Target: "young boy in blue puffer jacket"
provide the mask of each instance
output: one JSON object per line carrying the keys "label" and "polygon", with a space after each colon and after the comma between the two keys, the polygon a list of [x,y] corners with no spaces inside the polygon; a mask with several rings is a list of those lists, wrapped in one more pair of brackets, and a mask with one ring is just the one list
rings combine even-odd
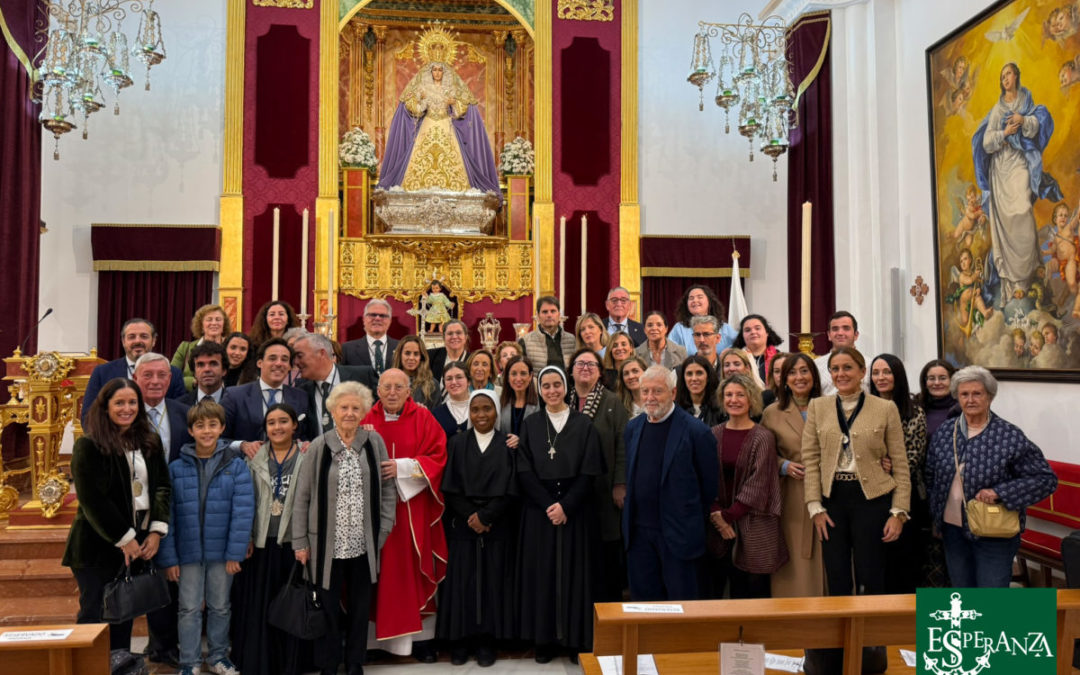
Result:
{"label": "young boy in blue puffer jacket", "polygon": [[168,465],[173,488],[170,532],[162,541],[156,561],[159,567],[165,568],[167,579],[179,582],[179,610],[178,623],[181,675],[200,675],[202,660],[201,643],[203,602],[207,609],[207,637],[210,672],[220,675],[238,675],[238,671],[229,660],[230,594],[232,578],[245,558],[251,534],[255,505],[252,477],[241,452],[230,449],[220,438],[225,426],[225,409],[208,397],[189,409],[187,417],[189,431],[195,442],[183,445],[179,457]]}

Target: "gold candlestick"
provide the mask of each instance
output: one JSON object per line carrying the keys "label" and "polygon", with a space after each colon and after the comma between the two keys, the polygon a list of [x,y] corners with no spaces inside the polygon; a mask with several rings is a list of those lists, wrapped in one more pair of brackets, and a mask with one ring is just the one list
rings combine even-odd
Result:
{"label": "gold candlestick", "polygon": [[814,338],[821,333],[809,332],[802,332],[798,333],[795,333],[798,339],[798,352],[807,354],[812,358],[816,357],[813,351],[814,345]]}

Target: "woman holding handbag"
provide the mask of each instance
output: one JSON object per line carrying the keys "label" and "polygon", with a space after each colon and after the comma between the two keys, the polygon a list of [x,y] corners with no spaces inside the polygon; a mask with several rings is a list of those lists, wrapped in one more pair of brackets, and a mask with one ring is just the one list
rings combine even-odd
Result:
{"label": "woman holding handbag", "polygon": [[933,527],[943,538],[947,568],[953,587],[1008,587],[1011,579],[1012,563],[1020,544],[1020,536],[1025,524],[1025,509],[1052,494],[1057,486],[1057,478],[1040,450],[1021,430],[990,411],[990,405],[997,392],[997,381],[984,367],[968,366],[956,372],[951,379],[951,394],[958,400],[962,413],[959,417],[945,421],[933,435],[927,457],[925,475]]}
{"label": "woman holding handbag", "polygon": [[[140,560],[148,565],[156,554],[161,539],[168,531],[171,489],[168,471],[160,439],[149,422],[140,391],[133,381],[116,377],[103,387],[87,414],[85,435],[75,442],[72,456],[71,470],[79,500],[77,513],[70,530],[62,564],[71,568],[78,585],[80,604],[77,623],[102,623],[104,589],[125,566]],[[132,620],[110,624],[110,650],[130,651]]]}
{"label": "woman holding handbag", "polygon": [[[379,466],[388,459],[386,444],[377,433],[360,428],[360,423],[373,404],[372,392],[358,382],[342,382],[331,391],[326,404],[335,426],[310,443],[295,486],[291,532],[295,559],[307,566],[307,578],[317,586],[322,605],[326,612],[328,632],[315,641],[315,660],[322,673],[336,673],[344,655],[349,674],[362,673],[366,652],[371,593],[378,576],[379,554],[395,522],[397,493],[394,478],[381,479]],[[343,605],[348,616],[348,621],[341,611]]]}

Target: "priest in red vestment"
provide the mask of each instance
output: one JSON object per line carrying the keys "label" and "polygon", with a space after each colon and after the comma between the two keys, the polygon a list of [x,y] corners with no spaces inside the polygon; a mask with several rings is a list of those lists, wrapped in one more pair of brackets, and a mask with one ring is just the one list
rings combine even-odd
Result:
{"label": "priest in red vestment", "polygon": [[408,376],[400,369],[388,369],[381,375],[378,386],[379,400],[362,422],[372,426],[385,442],[390,459],[382,464],[383,478],[395,478],[398,494],[397,519],[382,550],[379,579],[374,614],[376,643],[369,646],[400,655],[412,654],[420,661],[435,662],[436,654],[430,642],[434,635],[437,587],[446,574],[447,544],[441,520],[444,509],[439,487],[447,458],[445,432],[429,411],[412,400]]}

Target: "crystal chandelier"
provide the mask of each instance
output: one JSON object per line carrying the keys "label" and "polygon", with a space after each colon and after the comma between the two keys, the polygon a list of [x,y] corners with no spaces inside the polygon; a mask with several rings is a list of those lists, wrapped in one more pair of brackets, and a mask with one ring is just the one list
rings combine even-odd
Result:
{"label": "crystal chandelier", "polygon": [[[699,89],[699,110],[704,110],[704,87],[715,78],[718,83],[714,103],[725,111],[725,133],[730,133],[729,115],[732,110],[737,111],[737,127],[740,134],[748,139],[750,146],[750,161],[753,161],[755,140],[760,143],[760,151],[773,159],[773,181],[777,181],[776,160],[788,150],[790,130],[797,122],[793,110],[794,95],[786,53],[786,27],[779,16],[771,16],[762,24],[754,24],[751,15],[743,13],[735,25],[699,21],[699,32],[695,35],[691,69],[687,80]],[[714,63],[710,38],[718,38],[719,59]]]}
{"label": "crystal chandelier", "polygon": [[[35,93],[40,94],[41,112],[38,117],[41,125],[55,136],[54,160],[59,160],[59,136],[77,128],[76,122],[81,123],[83,140],[88,137],[87,126],[90,116],[107,106],[103,90],[111,93],[114,115],[119,115],[119,93],[133,84],[130,56],[146,65],[145,90],[150,91],[150,68],[166,58],[159,15],[152,8],[153,0],[46,0],[44,10],[49,20],[41,32],[48,31],[47,42],[35,60],[39,64],[38,75],[41,86]],[[133,45],[129,50],[129,39],[121,29],[129,13],[139,17]]]}

